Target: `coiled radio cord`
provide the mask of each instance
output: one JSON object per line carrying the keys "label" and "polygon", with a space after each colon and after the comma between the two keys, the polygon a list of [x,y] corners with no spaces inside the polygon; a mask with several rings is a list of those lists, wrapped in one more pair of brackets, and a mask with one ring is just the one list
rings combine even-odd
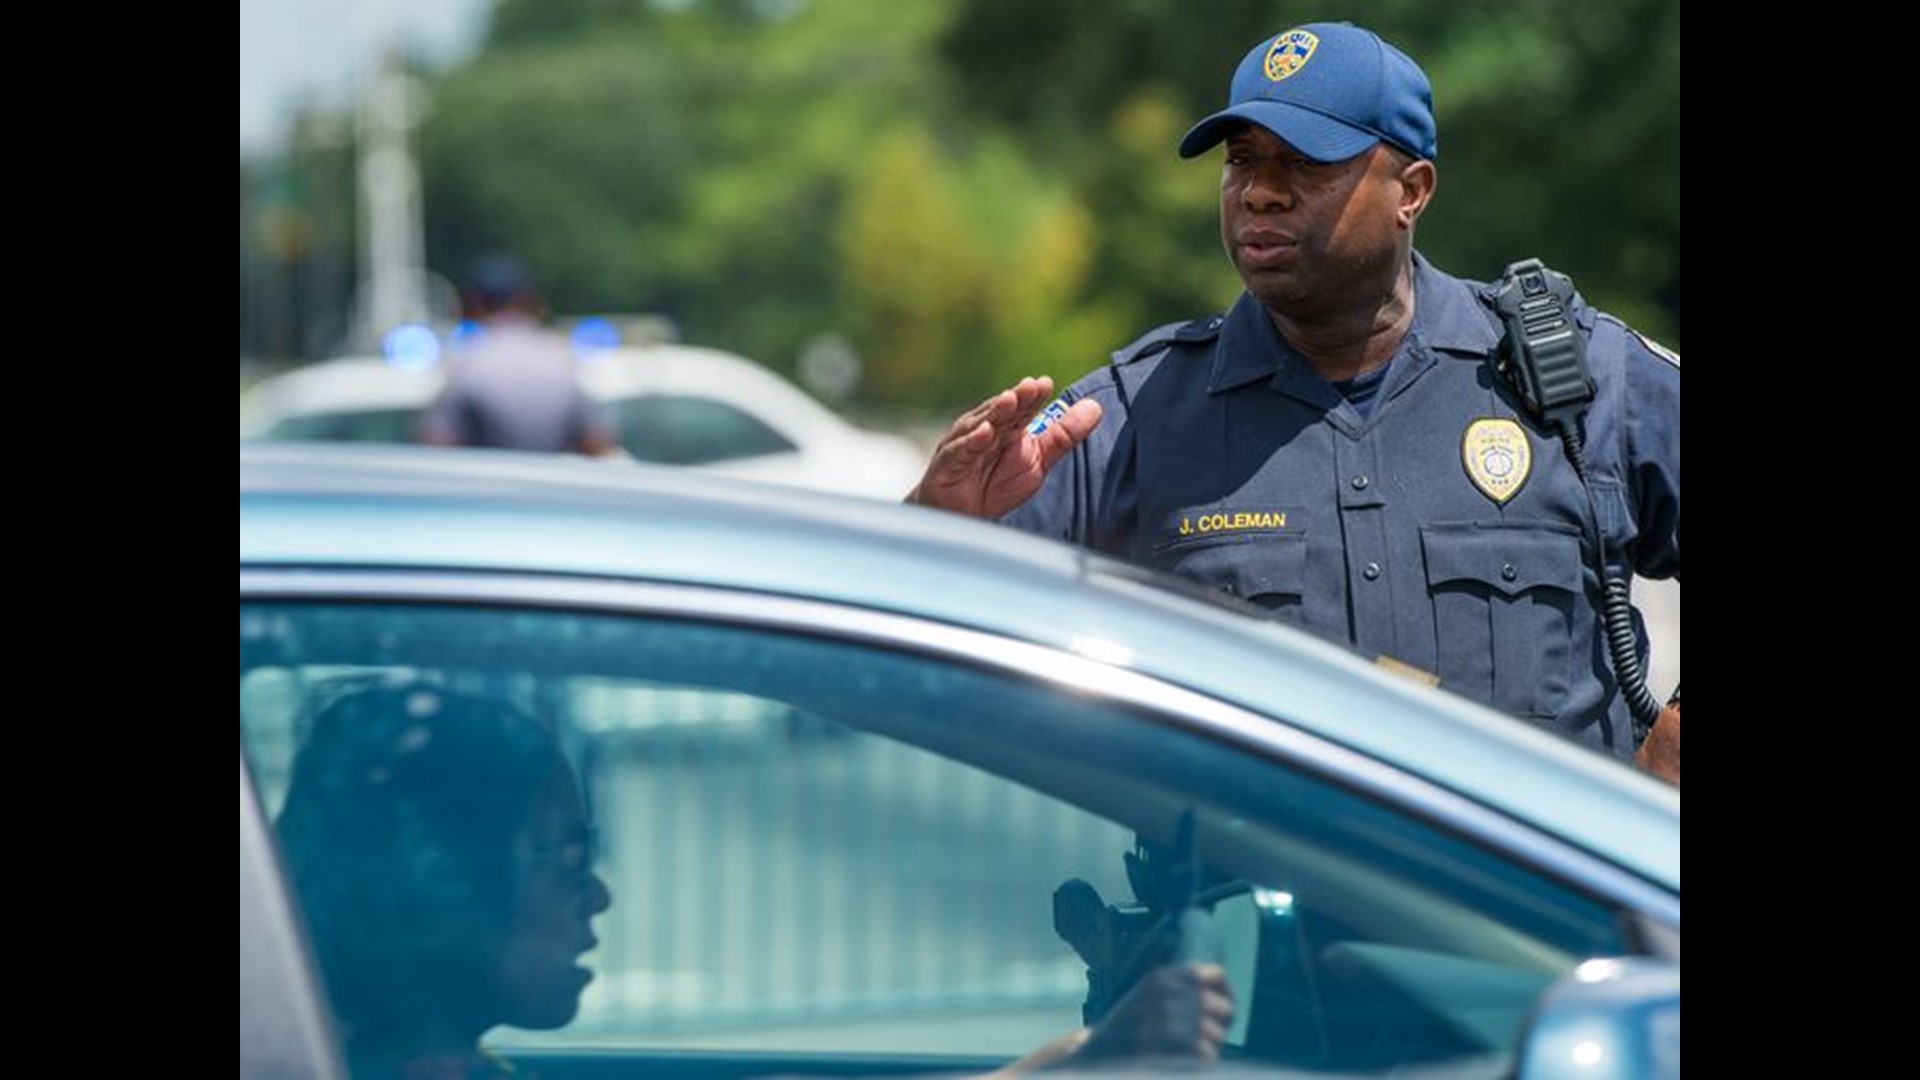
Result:
{"label": "coiled radio cord", "polygon": [[1602,622],[1604,634],[1618,685],[1629,709],[1635,750],[1647,739],[1661,708],[1647,688],[1638,650],[1632,616],[1629,582],[1611,573],[1606,553],[1607,537],[1601,526],[1581,438],[1572,419],[1561,419],[1553,422],[1584,489],[1596,541],[1597,571],[1603,590]]}

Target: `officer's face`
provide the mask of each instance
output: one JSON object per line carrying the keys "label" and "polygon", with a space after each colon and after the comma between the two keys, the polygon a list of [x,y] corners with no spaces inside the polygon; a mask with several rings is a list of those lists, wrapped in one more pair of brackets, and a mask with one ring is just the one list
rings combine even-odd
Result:
{"label": "officer's face", "polygon": [[[1382,144],[1343,162],[1316,163],[1262,127],[1246,125],[1227,139],[1221,191],[1222,234],[1225,247],[1249,292],[1266,307],[1293,319],[1333,314],[1376,300],[1391,286],[1411,244],[1411,227],[1431,191],[1431,165],[1411,161]],[[1424,170],[1424,182],[1407,174]]]}

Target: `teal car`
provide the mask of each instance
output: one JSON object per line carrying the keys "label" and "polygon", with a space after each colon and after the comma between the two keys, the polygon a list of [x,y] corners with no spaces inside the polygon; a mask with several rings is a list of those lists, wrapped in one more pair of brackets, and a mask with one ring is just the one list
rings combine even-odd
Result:
{"label": "teal car", "polygon": [[[255,445],[241,450],[241,1075],[372,1075],[366,1032],[384,1029],[399,1044],[432,1022],[420,1002],[483,1001],[462,1016],[496,1063],[543,1077],[929,1074],[990,1071],[1116,1010],[1149,971],[1186,957],[1222,964],[1235,1006],[1216,1068],[1262,1075],[1678,1076],[1679,793],[1590,751],[1402,676],[1191,587],[1096,555],[948,514],[638,466],[404,448]],[[382,949],[367,943],[404,908],[432,927],[526,927],[525,913],[489,921],[465,909],[481,891],[453,855],[487,843],[374,812],[461,734],[453,715],[466,707],[507,726],[524,723],[564,766],[563,833],[550,844],[513,822],[515,883],[557,865],[577,897],[551,925],[546,1008],[512,1008],[484,993],[513,949],[472,928],[428,949],[417,931]],[[515,789],[485,761],[434,788],[480,830]],[[375,1013],[365,999],[404,984],[413,1011]],[[320,806],[361,831],[319,829]]]}

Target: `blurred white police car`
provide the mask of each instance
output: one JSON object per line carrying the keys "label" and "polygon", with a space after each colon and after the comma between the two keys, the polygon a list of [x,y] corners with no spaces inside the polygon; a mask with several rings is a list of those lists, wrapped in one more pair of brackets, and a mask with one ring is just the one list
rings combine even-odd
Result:
{"label": "blurred white police car", "polygon": [[[597,348],[582,354],[579,377],[616,431],[623,456],[646,462],[691,467],[757,481],[890,500],[901,498],[918,481],[926,460],[920,449],[907,438],[857,428],[784,379],[747,358],[714,349],[674,344]],[[354,357],[325,361],[260,381],[241,397],[242,440],[401,443],[414,442],[421,412],[441,388],[443,367],[429,354],[402,351],[392,358]]]}

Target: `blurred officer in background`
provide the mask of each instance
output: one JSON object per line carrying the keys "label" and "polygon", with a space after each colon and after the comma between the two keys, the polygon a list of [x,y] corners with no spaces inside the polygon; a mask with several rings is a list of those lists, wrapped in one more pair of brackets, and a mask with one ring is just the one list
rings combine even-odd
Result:
{"label": "blurred officer in background", "polygon": [[[1028,378],[965,414],[948,430],[910,501],[993,519],[1210,583],[1274,611],[1276,615],[1507,713],[1525,718],[1679,783],[1678,697],[1662,711],[1634,673],[1645,661],[1645,634],[1624,593],[1629,574],[1677,579],[1680,569],[1679,367],[1677,357],[1569,294],[1558,312],[1525,325],[1577,330],[1597,394],[1575,406],[1525,390],[1524,373],[1558,361],[1525,329],[1527,363],[1515,363],[1496,297],[1532,303],[1555,291],[1540,269],[1495,287],[1449,276],[1414,251],[1414,227],[1436,190],[1437,135],[1428,78],[1411,58],[1362,27],[1316,22],[1261,40],[1231,78],[1227,107],[1194,125],[1177,149],[1189,159],[1222,144],[1221,237],[1246,291],[1226,313],[1163,326],[1113,354],[1112,362],[1077,382],[1029,426],[1052,381]],[[1568,446],[1583,436],[1585,467],[1576,467]]]}
{"label": "blurred officer in background", "polygon": [[615,449],[615,441],[577,380],[575,355],[569,339],[543,328],[544,301],[517,260],[492,255],[474,262],[461,289],[463,313],[470,331],[452,357],[443,391],[423,415],[420,438],[430,444],[600,455]]}

